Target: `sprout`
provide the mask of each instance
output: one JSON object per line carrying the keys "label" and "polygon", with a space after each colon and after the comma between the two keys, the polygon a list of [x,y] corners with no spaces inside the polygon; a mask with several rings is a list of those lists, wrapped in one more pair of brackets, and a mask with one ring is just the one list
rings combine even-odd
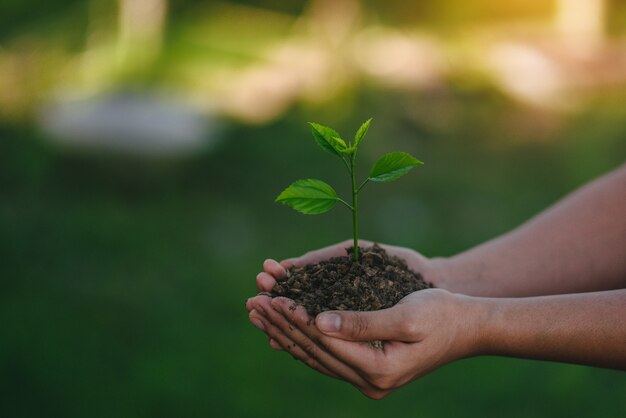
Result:
{"label": "sprout", "polygon": [[395,180],[409,172],[412,168],[423,163],[407,153],[401,152],[392,152],[384,155],[376,162],[370,171],[369,176],[357,186],[356,175],[356,158],[358,149],[369,129],[372,119],[370,118],[362,124],[356,133],[353,143],[344,141],[338,133],[331,128],[315,123],[309,122],[313,135],[318,145],[325,151],[340,158],[345,164],[350,174],[352,193],[352,200],[351,204],[338,196],[336,192],[329,184],[317,179],[303,179],[295,181],[280,194],[275,201],[286,205],[303,214],[319,214],[327,212],[340,202],[352,211],[354,241],[353,258],[356,263],[359,259],[358,234],[358,195],[364,186],[369,182],[387,182]]}

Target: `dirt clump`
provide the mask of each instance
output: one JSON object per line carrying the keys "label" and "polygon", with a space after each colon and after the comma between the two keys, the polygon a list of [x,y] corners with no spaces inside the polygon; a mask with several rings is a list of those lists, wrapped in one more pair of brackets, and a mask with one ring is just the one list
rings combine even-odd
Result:
{"label": "dirt clump", "polygon": [[292,267],[286,277],[277,279],[277,283],[269,294],[273,297],[282,296],[294,300],[297,305],[302,305],[313,319],[320,312],[332,310],[373,311],[391,307],[404,297],[412,292],[432,287],[430,283],[425,282],[420,273],[411,271],[402,259],[390,255],[382,248],[375,244],[370,247],[360,249],[360,262],[354,262],[352,256],[353,247],[346,249],[347,255],[323,261],[318,264],[310,264],[300,268]]}

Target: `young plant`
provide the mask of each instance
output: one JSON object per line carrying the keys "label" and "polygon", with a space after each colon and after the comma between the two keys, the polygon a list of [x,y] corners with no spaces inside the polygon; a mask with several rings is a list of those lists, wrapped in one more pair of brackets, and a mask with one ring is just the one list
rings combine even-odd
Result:
{"label": "young plant", "polygon": [[353,258],[355,262],[359,262],[358,231],[358,196],[363,187],[369,182],[387,182],[395,180],[404,175],[414,167],[423,163],[407,153],[401,152],[393,152],[386,154],[377,161],[371,169],[368,177],[357,186],[356,175],[356,158],[359,147],[368,131],[372,119],[370,118],[361,125],[356,134],[353,142],[346,143],[334,129],[315,123],[309,122],[314,137],[318,145],[325,151],[341,159],[347,167],[351,179],[352,197],[352,205],[339,197],[335,191],[329,184],[317,179],[305,179],[297,180],[284,190],[275,200],[288,206],[303,214],[320,214],[328,211],[334,207],[337,202],[341,203],[352,211],[354,243]]}

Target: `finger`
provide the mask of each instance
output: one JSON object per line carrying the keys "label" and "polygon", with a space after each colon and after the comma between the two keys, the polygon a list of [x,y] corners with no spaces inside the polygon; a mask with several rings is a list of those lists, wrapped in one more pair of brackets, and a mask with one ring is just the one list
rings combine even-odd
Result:
{"label": "finger", "polygon": [[266,336],[269,344],[273,349],[282,351],[283,350],[281,346],[277,344],[275,340],[274,340],[267,334],[268,322],[255,308],[249,314],[249,318],[253,325],[262,331],[266,333]]}
{"label": "finger", "polygon": [[260,316],[257,310],[256,309],[252,309],[249,313],[249,319],[253,325],[257,328],[262,331],[265,331],[265,326],[261,320]]}
{"label": "finger", "polygon": [[273,310],[271,303],[272,298],[268,296],[264,295],[257,295],[257,296],[250,298],[248,302],[252,310],[254,310],[263,317],[263,319],[267,320],[267,310]]}
{"label": "finger", "polygon": [[268,259],[264,261],[263,266],[264,271],[275,278],[281,278],[286,276],[287,272],[285,268],[280,264],[276,261],[272,259]]}
{"label": "finger", "polygon": [[274,339],[268,336],[269,344],[272,348],[278,351],[283,351],[283,348]]}
{"label": "finger", "polygon": [[267,304],[267,306],[272,306],[268,304],[271,299],[269,296],[265,295],[258,295],[247,299],[246,304],[246,308],[249,312],[254,309],[257,308],[264,300]]}
{"label": "finger", "polygon": [[[353,245],[353,240],[346,240],[339,243],[316,250],[308,252],[300,257],[291,258],[284,260],[280,263],[283,267],[288,268],[292,266],[299,267],[306,266],[304,265],[318,263],[321,261],[340,256],[346,256],[347,254],[346,248],[347,248]],[[359,240],[359,246],[364,246],[371,245],[371,241]]]}
{"label": "finger", "polygon": [[252,300],[254,298],[249,298],[246,300],[245,307],[246,305],[246,310],[249,312],[253,309]]}
{"label": "finger", "polygon": [[[281,350],[287,345],[282,345],[278,343],[276,339],[276,335],[272,335],[267,331],[267,327],[270,323],[268,318],[267,311],[273,311],[271,304],[271,298],[265,295],[261,295],[251,299],[251,304],[255,313],[255,319],[257,315],[261,318],[258,318],[266,328],[262,329],[267,333],[269,338],[274,341],[274,345],[270,340],[270,344],[275,349],[277,344]],[[285,338],[281,338],[280,340],[289,345],[294,345],[293,341],[287,341],[288,337],[286,335]]]}
{"label": "finger", "polygon": [[[322,348],[324,353],[341,362],[341,364],[347,365],[354,373],[358,374],[361,381],[368,385],[367,376],[375,364],[380,364],[385,354],[382,350],[378,350],[373,348],[367,343],[351,341],[327,336],[320,332],[315,324],[313,324],[303,308],[297,306],[294,311],[289,305],[284,302],[284,298],[276,298],[272,300],[272,305],[278,308],[285,318],[287,322],[291,324],[307,338],[318,346]],[[299,344],[304,344],[297,335],[296,331],[289,334],[293,341]]]}
{"label": "finger", "polygon": [[389,255],[395,256],[401,259],[406,262],[409,269],[417,272],[421,272],[428,261],[424,256],[417,252],[409,248],[383,244],[378,245],[385,250]]}
{"label": "finger", "polygon": [[337,375],[323,365],[319,363],[316,359],[312,357],[288,337],[278,328],[270,322],[266,321],[265,325],[269,336],[271,337],[271,341],[280,349],[288,352],[297,360],[301,361],[315,370],[328,376],[339,379]]}
{"label": "finger", "polygon": [[273,310],[267,303],[267,299],[260,299],[258,308],[253,309],[250,315],[252,321],[261,324],[256,326],[265,331],[270,338],[270,346],[277,350],[285,350],[291,353],[297,359],[303,362],[312,368],[322,373],[335,378],[340,378],[335,374],[322,365],[314,358],[310,356],[296,344],[278,328],[268,320],[266,313],[266,309]]}
{"label": "finger", "polygon": [[267,332],[271,327],[271,325],[264,316],[255,309],[249,313],[249,317],[251,322],[258,328],[265,332],[268,340],[269,345],[274,349],[279,351],[283,351],[283,347],[274,340]]}
{"label": "finger", "polygon": [[292,267],[296,267],[295,263],[297,259],[298,258],[289,258],[291,259],[286,259],[279,262],[279,264],[285,268],[287,270],[291,269]]}
{"label": "finger", "polygon": [[[293,267],[301,267],[309,264],[313,264],[335,257],[348,255],[346,249],[353,245],[353,240],[350,239],[333,245],[309,252],[299,257],[288,258],[279,263],[286,269]],[[414,251],[404,247],[382,244],[377,244],[382,248],[386,250],[388,254],[397,256],[406,261],[413,270],[417,271],[421,270],[423,263],[422,259],[416,260]],[[366,240],[359,240],[359,248],[373,246],[373,242]]]}
{"label": "finger", "polygon": [[391,308],[376,311],[366,312],[340,311],[332,311],[324,312],[318,315],[315,322],[318,329],[326,335],[350,341],[368,341],[379,340],[412,341],[412,324],[407,319],[404,314],[401,306],[397,305]]}
{"label": "finger", "polygon": [[[312,339],[307,336],[299,327],[306,328],[315,329],[314,325],[303,307],[299,306],[292,310],[293,302],[286,298],[272,298],[272,306],[278,310],[271,312],[267,312],[270,322],[278,328],[309,356],[313,358],[333,373],[345,380],[360,388],[368,388],[369,384],[365,381],[361,375],[338,359],[327,352]],[[296,317],[300,325],[295,325],[291,316]],[[290,313],[289,320],[283,310]]]}
{"label": "finger", "polygon": [[288,351],[296,358],[306,364],[310,367],[328,376],[339,379],[339,376],[320,363],[303,350],[288,336],[281,330],[269,321],[267,311],[275,312],[270,303],[272,299],[267,296],[261,295],[250,299],[251,310],[249,316],[252,323],[258,328],[264,331],[270,338],[270,347],[276,350],[284,350]]}
{"label": "finger", "polygon": [[262,292],[270,292],[276,283],[276,281],[274,277],[266,272],[260,272],[256,277],[257,289]]}

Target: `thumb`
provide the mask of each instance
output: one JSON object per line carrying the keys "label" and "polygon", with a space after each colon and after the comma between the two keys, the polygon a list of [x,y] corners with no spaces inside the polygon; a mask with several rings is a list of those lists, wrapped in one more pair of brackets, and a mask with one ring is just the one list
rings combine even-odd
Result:
{"label": "thumb", "polygon": [[330,311],[321,313],[316,317],[315,324],[320,331],[326,335],[352,341],[393,340],[406,340],[406,336],[403,331],[407,328],[403,323],[401,314],[398,309],[391,308],[382,310],[367,312],[339,311]]}

